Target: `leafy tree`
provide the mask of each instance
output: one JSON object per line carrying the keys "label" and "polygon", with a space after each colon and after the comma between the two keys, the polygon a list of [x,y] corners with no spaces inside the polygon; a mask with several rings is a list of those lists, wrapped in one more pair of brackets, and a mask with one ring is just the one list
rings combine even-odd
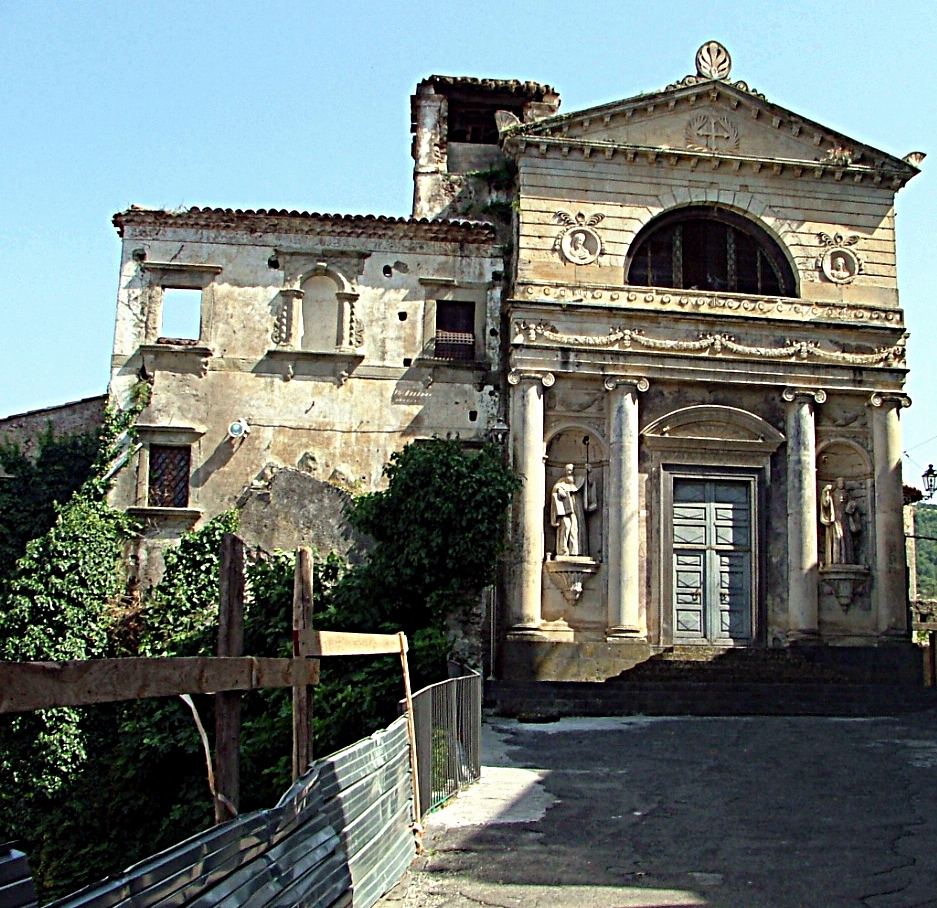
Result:
{"label": "leafy tree", "polygon": [[[199,739],[190,714],[178,698],[160,698],[65,711],[59,726],[0,730],[0,835],[23,839],[44,897],[58,897],[210,825],[212,806]],[[493,446],[472,452],[457,442],[435,440],[406,447],[386,466],[387,490],[360,497],[350,507],[349,520],[376,539],[369,562],[349,569],[336,554],[314,559],[315,625],[323,629],[408,633],[414,687],[446,677],[446,616],[476,602],[479,592],[494,579],[503,545],[503,515],[517,482]],[[84,489],[60,512],[54,532],[31,545],[15,582],[25,598],[0,602],[16,658],[78,658],[115,652],[145,655],[206,655],[215,653],[221,536],[237,528],[237,513],[221,514],[166,553],[163,582],[143,594],[141,604],[121,612],[113,607],[122,583],[118,557],[127,519],[104,507],[105,475],[120,458],[123,447],[112,437]],[[319,756],[350,743],[393,720],[403,691],[398,657],[325,659],[314,705],[315,750]],[[289,783],[292,727],[289,690],[263,690],[243,696],[241,750],[241,810],[272,805]],[[245,652],[262,657],[291,654],[293,554],[248,553]],[[213,729],[213,697],[195,699],[206,728]],[[40,762],[52,775],[46,785],[37,767],[28,763],[29,752],[42,754]],[[18,718],[31,723],[50,723],[51,710]]]}
{"label": "leafy tree", "polygon": [[64,504],[84,482],[98,454],[101,440],[97,433],[73,434],[55,437],[51,423],[38,440],[38,453],[34,460],[26,456],[18,444],[10,442],[0,445],[0,465],[11,478],[0,482],[0,578],[6,578],[11,574],[18,559],[23,556],[28,542],[45,534],[54,524],[56,517],[55,504]]}
{"label": "leafy tree", "polygon": [[[10,514],[27,512],[12,534],[19,541],[48,519],[39,512],[51,507],[54,520],[47,532],[29,542],[0,587],[0,660],[56,660],[89,658],[108,655],[111,615],[124,588],[123,545],[133,524],[123,512],[107,507],[105,500],[111,474],[130,442],[128,430],[146,399],[139,394],[129,412],[107,409],[100,436],[93,442],[57,443],[48,435],[41,446],[38,465],[49,465],[49,476],[18,484],[24,500],[14,504]],[[0,719],[0,835],[29,839],[45,817],[50,803],[61,797],[86,764],[90,741],[85,719],[95,715],[94,710],[51,709]],[[4,462],[9,472],[11,464],[21,478],[29,472],[16,449],[4,448]],[[55,501],[70,487],[79,486],[66,501]]]}
{"label": "leafy tree", "polygon": [[917,504],[915,508],[915,531],[916,537],[918,594],[922,598],[937,598],[937,506]]}

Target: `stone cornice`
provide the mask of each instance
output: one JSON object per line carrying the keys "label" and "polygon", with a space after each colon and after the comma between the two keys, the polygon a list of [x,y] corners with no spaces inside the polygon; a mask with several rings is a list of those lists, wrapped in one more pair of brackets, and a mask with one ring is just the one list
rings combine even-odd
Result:
{"label": "stone cornice", "polygon": [[648,288],[623,285],[573,286],[558,282],[520,280],[509,304],[520,306],[528,304],[571,306],[582,305],[659,311],[673,313],[696,313],[708,315],[772,318],[786,321],[809,322],[818,321],[845,322],[857,325],[897,329],[903,326],[903,310],[883,307],[803,300],[799,298],[771,297],[692,291],[664,288]]}
{"label": "stone cornice", "polygon": [[722,167],[735,173],[746,172],[771,174],[788,178],[817,180],[827,178],[839,182],[846,178],[855,183],[883,184],[892,191],[900,189],[916,173],[912,172],[898,172],[894,168],[853,163],[838,163],[791,158],[775,158],[635,144],[622,144],[605,141],[589,140],[568,136],[556,137],[542,135],[538,136],[517,136],[504,140],[504,151],[514,154],[535,153],[545,157],[552,153],[566,158],[574,148],[586,159],[600,156],[608,160],[616,159],[627,163],[654,166],[661,162],[673,167],[686,165],[692,171],[701,167],[716,171]]}

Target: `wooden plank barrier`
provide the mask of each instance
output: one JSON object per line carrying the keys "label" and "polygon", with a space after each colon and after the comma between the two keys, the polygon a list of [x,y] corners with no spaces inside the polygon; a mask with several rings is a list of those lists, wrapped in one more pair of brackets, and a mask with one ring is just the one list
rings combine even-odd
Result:
{"label": "wooden plank barrier", "polygon": [[[244,641],[244,543],[230,533],[223,538],[217,656],[100,659],[68,662],[0,663],[0,714],[183,694],[216,694],[216,737],[214,775],[216,831],[205,832],[105,882],[87,888],[54,904],[63,908],[141,908],[167,899],[176,908],[196,902],[202,908],[232,908],[245,904],[278,908],[293,904],[368,907],[402,875],[414,853],[414,831],[419,832],[416,751],[405,634],[373,634],[313,630],[313,553],[306,547],[296,551],[293,604],[293,659],[242,656]],[[312,764],[313,687],[319,682],[319,657],[399,654],[408,713],[390,727],[325,760]],[[238,817],[241,691],[290,686],[293,691],[293,786],[274,809]]]}
{"label": "wooden plank barrier", "polygon": [[29,711],[61,706],[71,706],[183,694],[209,694],[232,690],[242,691],[318,683],[319,665],[317,661],[301,658],[241,657],[141,657],[59,662],[0,663],[0,714]]}

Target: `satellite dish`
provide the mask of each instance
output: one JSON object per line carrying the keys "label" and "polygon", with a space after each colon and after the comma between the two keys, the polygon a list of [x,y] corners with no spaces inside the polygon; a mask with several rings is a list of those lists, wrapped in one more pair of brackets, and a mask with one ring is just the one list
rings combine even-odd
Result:
{"label": "satellite dish", "polygon": [[250,427],[245,418],[239,418],[228,425],[227,434],[232,440],[238,440],[250,434]]}

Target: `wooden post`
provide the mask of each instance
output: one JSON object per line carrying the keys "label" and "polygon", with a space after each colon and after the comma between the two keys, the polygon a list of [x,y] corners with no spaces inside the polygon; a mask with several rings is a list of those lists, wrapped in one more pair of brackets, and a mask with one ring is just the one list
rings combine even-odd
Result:
{"label": "wooden post", "polygon": [[927,636],[927,683],[932,687],[937,687],[937,631],[931,631]]}
{"label": "wooden post", "polygon": [[[214,811],[216,825],[225,822],[237,815],[239,806],[239,770],[241,715],[241,692],[227,691],[216,694],[215,796]],[[245,585],[244,562],[244,545],[241,539],[232,534],[225,534],[222,538],[219,601],[218,656],[243,656],[244,638],[244,597]]]}
{"label": "wooden post", "polygon": [[[313,556],[310,547],[299,547],[296,552],[293,599],[293,657],[305,657],[309,655],[300,632],[311,628],[313,616]],[[294,781],[304,773],[312,761],[313,754],[312,739],[312,719],[313,687],[305,685],[293,686],[293,738],[292,773]]]}
{"label": "wooden post", "polygon": [[399,632],[400,655],[403,672],[408,721],[408,734],[410,747],[411,767],[413,782],[413,817],[415,825],[421,824],[422,816],[419,787],[417,746],[416,741],[412,694],[411,690],[407,655],[408,644],[405,632]]}

